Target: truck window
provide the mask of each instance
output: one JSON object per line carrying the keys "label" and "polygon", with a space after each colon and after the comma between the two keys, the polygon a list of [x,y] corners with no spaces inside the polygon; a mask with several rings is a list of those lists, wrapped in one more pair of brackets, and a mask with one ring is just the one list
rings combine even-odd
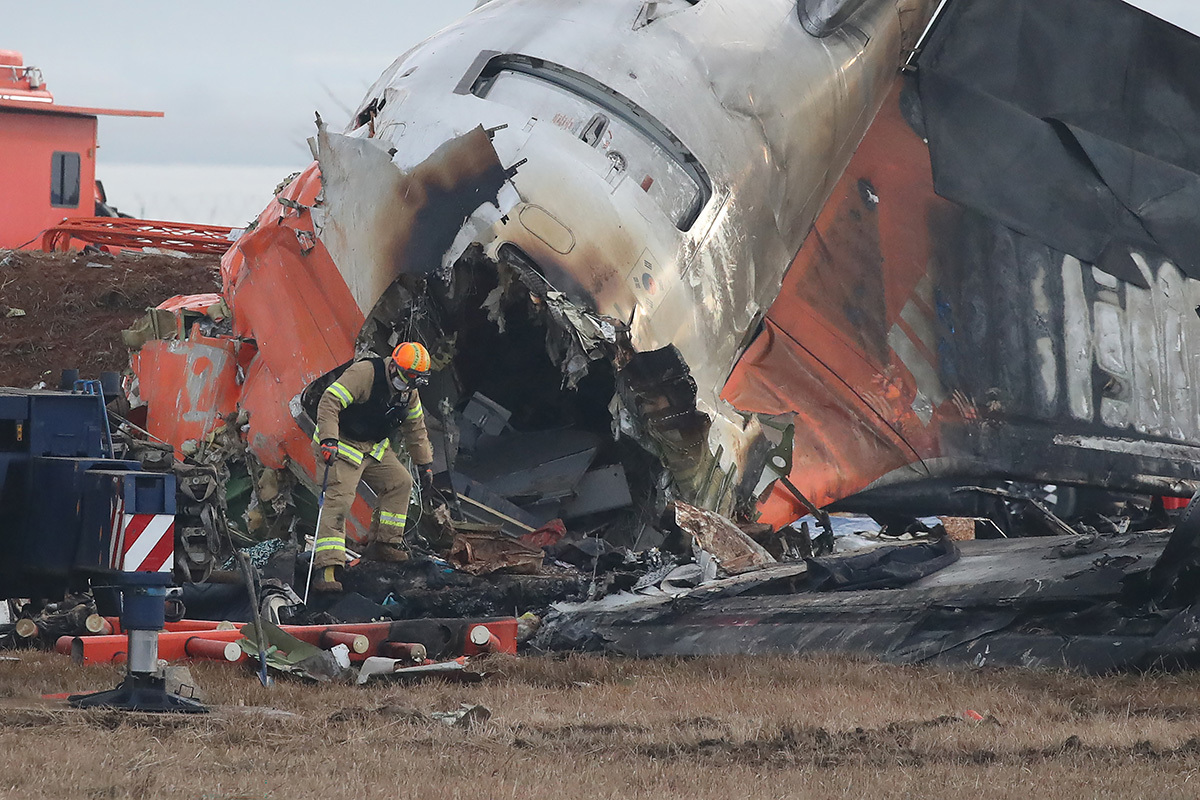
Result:
{"label": "truck window", "polygon": [[55,207],[64,207],[75,208],[79,206],[80,194],[80,154],[73,152],[53,152],[52,157],[51,194],[51,205]]}
{"label": "truck window", "polygon": [[641,187],[680,230],[688,231],[713,193],[706,171],[677,138],[652,116],[624,97],[584,75],[539,59],[503,54],[489,60],[470,90],[476,96],[509,106],[558,127],[608,156],[607,178],[623,174]]}

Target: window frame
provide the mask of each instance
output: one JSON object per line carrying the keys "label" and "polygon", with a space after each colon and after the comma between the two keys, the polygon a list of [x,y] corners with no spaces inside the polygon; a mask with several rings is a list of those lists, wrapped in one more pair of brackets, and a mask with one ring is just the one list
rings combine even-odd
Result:
{"label": "window frame", "polygon": [[[50,205],[56,208],[80,208],[82,188],[82,154],[75,151],[54,151],[51,158]],[[67,167],[73,164],[74,186],[72,192],[67,192],[66,180],[72,174]]]}
{"label": "window frame", "polygon": [[686,232],[691,230],[714,195],[711,179],[702,164],[670,130],[652,115],[632,101],[588,76],[565,67],[542,59],[514,54],[499,54],[490,56],[470,85],[469,93],[485,100],[492,84],[499,75],[506,72],[518,73],[560,88],[593,104],[635,130],[660,149],[695,183],[699,190],[696,203],[681,220],[671,222],[681,231]]}

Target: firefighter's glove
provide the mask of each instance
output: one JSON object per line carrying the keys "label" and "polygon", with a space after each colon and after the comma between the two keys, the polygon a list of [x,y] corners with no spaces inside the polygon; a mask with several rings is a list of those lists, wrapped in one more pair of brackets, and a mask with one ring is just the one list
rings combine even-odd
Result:
{"label": "firefighter's glove", "polygon": [[320,448],[322,459],[326,465],[332,465],[338,453],[338,440],[330,438],[320,441]]}
{"label": "firefighter's glove", "polygon": [[417,466],[421,489],[421,496],[423,501],[423,505],[435,509],[441,506],[445,506],[446,502],[439,491],[434,486],[432,464],[426,464]]}
{"label": "firefighter's glove", "polygon": [[435,491],[433,481],[433,473],[432,464],[417,465],[422,496],[426,498],[432,499]]}

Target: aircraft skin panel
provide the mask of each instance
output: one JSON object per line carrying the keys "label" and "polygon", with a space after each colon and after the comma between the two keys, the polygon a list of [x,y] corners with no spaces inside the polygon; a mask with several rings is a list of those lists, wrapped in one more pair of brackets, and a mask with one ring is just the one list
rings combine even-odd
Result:
{"label": "aircraft skin panel", "polygon": [[[377,80],[341,134],[320,126],[313,142],[317,162],[286,186],[223,260],[223,296],[232,310],[238,364],[194,372],[210,341],[154,346],[133,360],[143,397],[174,405],[188,416],[160,429],[174,445],[202,441],[236,409],[245,413],[245,444],[264,466],[290,469],[311,485],[319,478],[296,402],[307,385],[359,353],[393,317],[396,287],[446,281],[463,259],[529,271],[541,279],[539,302],[552,302],[590,357],[614,347],[626,378],[655,363],[671,381],[639,384],[641,406],[614,412],[620,430],[656,441],[683,497],[726,514],[757,496],[763,521],[781,525],[805,513],[796,491],[822,506],[912,508],[960,480],[1089,483],[1101,474],[1114,487],[1182,494],[1199,481],[1200,405],[1190,344],[1200,341],[1200,286],[1168,259],[1132,248],[1121,280],[937,193],[922,103],[896,72],[937,6],[936,0],[869,0],[820,38],[806,31],[791,0],[704,0],[700,2],[493,0],[401,57]],[[785,481],[765,468],[767,448],[788,445]],[[353,522],[360,533],[370,521],[370,504],[360,497]],[[832,4],[808,4],[840,22]]]}
{"label": "aircraft skin panel", "polygon": [[[241,392],[235,378],[241,349],[253,350],[252,346],[224,337],[206,337],[194,334],[186,341],[160,339],[146,342],[131,358],[131,368],[138,377],[138,399],[148,406],[146,429],[161,441],[176,443],[192,440],[197,442],[214,429],[223,417],[236,413]],[[183,378],[179,380],[162,380],[162,376]]]}
{"label": "aircraft skin panel", "polygon": [[[819,40],[803,30],[792,1],[667,3],[656,17],[642,2],[591,3],[508,0],[489,3],[399,59],[374,85],[343,134],[320,129],[313,146],[319,160],[283,190],[223,260],[224,296],[233,310],[236,336],[255,343],[258,357],[242,369],[239,408],[249,411],[247,445],[266,466],[291,468],[311,483],[316,473],[308,434],[295,425],[293,401],[310,382],[353,357],[370,325],[387,313],[387,294],[398,278],[437,280],[472,246],[499,263],[506,247],[516,247],[566,302],[603,324],[627,325],[634,354],[675,347],[695,387],[695,412],[705,419],[701,457],[675,474],[688,496],[729,513],[737,492],[758,483],[766,421],[789,416],[796,426],[791,482],[822,504],[985,459],[979,435],[967,424],[994,402],[987,388],[957,380],[950,329],[964,324],[939,283],[937,241],[959,235],[962,210],[932,193],[928,149],[902,115],[896,69],[937,4],[918,0],[868,2],[839,30]],[[1071,332],[1070,349],[1056,339],[1033,342],[1028,379],[1046,403],[1169,426],[1145,407],[1089,398],[1082,368],[1064,374],[1058,361],[1090,344]],[[777,485],[761,507],[770,522],[797,516],[796,499]],[[1106,333],[1096,351],[1134,359]],[[1167,393],[1162,373],[1129,378]],[[165,368],[140,380],[180,381]],[[1046,296],[1040,320],[1052,323]]]}
{"label": "aircraft skin panel", "polygon": [[[795,435],[790,480],[819,507],[856,493],[884,475],[905,467],[910,478],[921,474],[921,459],[939,456],[941,421],[961,415],[941,381],[939,356],[905,318],[933,331],[942,326],[924,288],[935,253],[930,222],[951,212],[951,205],[933,193],[927,147],[901,114],[902,87],[898,84],[884,105],[784,279],[779,296],[767,314],[767,330],[752,343],[724,387],[724,399],[743,411],[775,416],[794,415]],[[781,524],[805,513],[802,503],[780,481],[760,508],[765,522]]]}
{"label": "aircraft skin panel", "polygon": [[[1200,435],[1190,342],[1200,340],[1200,286],[1169,261],[1130,253],[1146,287],[1118,279],[935,194],[928,146],[914,128],[921,120],[913,87],[900,85],[887,100],[787,274],[778,298],[767,314],[765,330],[752,342],[725,386],[724,399],[743,411],[786,417],[796,426],[789,482],[818,506],[930,513],[958,485],[996,481],[1094,484],[1099,473],[1113,490],[1185,494],[1197,487]],[[806,513],[804,503],[780,480],[761,502],[762,521],[781,525]]]}
{"label": "aircraft skin panel", "polygon": [[[633,348],[640,352],[674,345],[698,385],[696,408],[711,420],[706,450],[722,463],[705,473],[725,484],[753,468],[746,455],[760,436],[758,425],[720,399],[720,391],[749,334],[779,291],[782,275],[898,72],[904,42],[911,43],[933,10],[934,2],[867,2],[846,29],[819,40],[805,31],[792,1],[704,2],[639,26],[645,3],[554,3],[516,0],[485,5],[393,65],[369,91],[346,134],[379,139],[397,149],[391,161],[407,175],[447,141],[478,126],[495,131],[492,144],[502,166],[520,165],[510,182],[516,195],[495,208],[481,207],[464,226],[494,259],[504,246],[517,246],[551,285],[580,306],[630,328]],[[707,200],[692,218],[679,219],[677,204],[662,203],[655,189],[674,178],[667,159],[639,161],[640,153],[664,154],[629,133],[639,127],[663,129],[702,171]],[[566,97],[554,80],[563,75],[622,107],[614,110]],[[551,238],[573,243],[557,251],[524,223],[531,206],[550,212]],[[610,133],[589,144],[586,128],[590,118],[611,115]],[[323,224],[336,229],[343,211],[331,202],[322,210]],[[375,178],[365,161],[358,169],[363,186]],[[335,263],[346,270],[344,251],[333,245]],[[373,238],[362,231],[351,239],[357,247]],[[694,486],[685,493],[695,496],[713,488]],[[524,59],[520,68],[505,68],[511,58]],[[412,266],[420,273],[435,270],[437,265]]]}
{"label": "aircraft skin panel", "polygon": [[[730,511],[735,483],[745,482],[761,428],[718,397],[747,335],[776,295],[784,271],[894,78],[903,52],[934,8],[932,0],[876,0],[865,5],[846,30],[818,39],[805,32],[791,0],[678,4],[651,15],[642,2],[591,3],[511,0],[487,4],[400,58],[372,88],[343,135],[320,130],[314,148],[328,175],[316,163],[282,191],[223,260],[224,296],[233,310],[236,336],[255,343],[259,354],[243,371],[240,408],[250,410],[246,444],[267,467],[290,465],[309,482],[316,474],[307,437],[283,411],[311,381],[349,359],[377,304],[397,274],[433,275],[474,243],[496,259],[504,245],[518,247],[557,290],[600,318],[628,324],[635,351],[675,346],[697,387],[696,410],[707,420],[700,462],[686,468],[685,493]],[[583,82],[581,109],[598,95],[611,124],[591,142],[578,131],[584,115],[552,114],[534,80],[490,101],[478,74],[488,53],[547,63]],[[472,163],[477,177],[517,165],[502,188],[493,176],[473,185],[454,210],[462,229],[432,236],[412,207],[448,186],[418,178],[433,163]],[[138,375],[143,382],[179,383],[184,377],[165,370]],[[687,168],[704,200],[688,214]],[[411,245],[402,258],[396,237],[408,235]],[[444,148],[462,145],[447,161]],[[493,129],[484,145],[481,129]]]}

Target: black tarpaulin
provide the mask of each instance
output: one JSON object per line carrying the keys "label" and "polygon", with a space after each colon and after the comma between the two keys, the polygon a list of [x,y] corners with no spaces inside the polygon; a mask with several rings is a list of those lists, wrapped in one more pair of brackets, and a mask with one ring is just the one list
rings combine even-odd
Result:
{"label": "black tarpaulin", "polygon": [[937,192],[1048,245],[1145,287],[1146,281],[1126,254],[1132,248],[1171,259],[1192,278],[1200,278],[1200,39],[1118,0],[952,0],[919,57],[920,90]]}
{"label": "black tarpaulin", "polygon": [[938,540],[905,545],[885,546],[850,555],[807,559],[810,590],[817,591],[840,591],[901,588],[957,562],[960,553],[951,539],[944,538]]}

